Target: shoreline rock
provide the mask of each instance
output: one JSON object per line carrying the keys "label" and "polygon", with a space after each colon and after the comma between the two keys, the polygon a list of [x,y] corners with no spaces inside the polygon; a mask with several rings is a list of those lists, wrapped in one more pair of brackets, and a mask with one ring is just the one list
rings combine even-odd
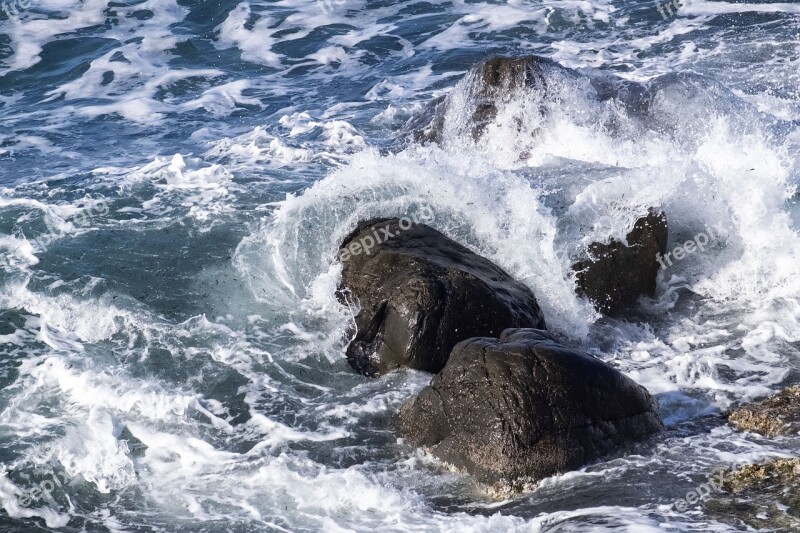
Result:
{"label": "shoreline rock", "polygon": [[546,477],[576,469],[633,442],[663,429],[656,402],[644,388],[595,357],[563,346],[545,331],[533,329],[507,329],[497,338],[472,338],[457,344],[442,372],[434,377],[429,386],[403,405],[397,417],[400,432],[411,445],[426,448],[437,458],[491,486],[498,493],[523,490]]}
{"label": "shoreline rock", "polygon": [[[800,458],[780,458],[727,470],[722,473],[722,488],[727,494],[708,501],[706,507],[710,514],[728,522],[735,522],[759,529],[768,528],[775,530],[800,530]],[[791,386],[761,401],[735,409],[728,416],[728,422],[735,430],[752,432],[770,438],[797,435],[800,431],[800,386]]]}
{"label": "shoreline rock", "polygon": [[357,331],[347,350],[348,361],[355,370],[369,376],[380,375],[402,367],[437,373],[443,368],[453,347],[462,340],[479,336],[497,336],[508,327],[545,327],[544,317],[533,293],[499,267],[424,224],[404,224],[403,219],[375,219],[363,222],[343,241],[340,251],[343,267],[342,277],[337,294],[343,303],[358,302],[361,308],[355,319]]}
{"label": "shoreline rock", "polygon": [[[615,100],[634,116],[646,115],[649,99],[643,86],[606,73],[579,72],[565,67],[550,59],[534,55],[516,57],[498,56],[489,58],[473,66],[448,95],[438,97],[427,105],[423,111],[410,119],[398,136],[410,142],[442,144],[446,137],[479,140],[489,125],[495,123],[504,109],[515,101],[526,102],[524,108],[532,106],[543,116],[557,106],[565,80],[586,80],[582,86],[588,97],[601,101]],[[600,312],[611,315],[620,313],[636,304],[640,296],[654,296],[660,264],[655,256],[666,254],[668,231],[666,213],[651,207],[646,214],[637,220],[626,236],[626,244],[617,239],[607,243],[592,243],[581,257],[573,264],[578,294],[589,298]],[[521,121],[531,121],[531,116],[503,117],[521,131],[526,126]],[[535,120],[529,125],[534,135],[537,125]]]}
{"label": "shoreline rock", "polygon": [[759,464],[749,465],[733,470],[723,471],[722,489],[728,494],[706,501],[706,509],[713,515],[727,522],[738,522],[759,529],[767,528],[783,531],[795,531],[800,529],[800,457],[791,459],[776,459]]}
{"label": "shoreline rock", "polygon": [[729,414],[728,421],[736,429],[742,431],[751,431],[769,437],[800,434],[800,386],[793,386],[785,389],[781,392],[760,402],[734,410]]}

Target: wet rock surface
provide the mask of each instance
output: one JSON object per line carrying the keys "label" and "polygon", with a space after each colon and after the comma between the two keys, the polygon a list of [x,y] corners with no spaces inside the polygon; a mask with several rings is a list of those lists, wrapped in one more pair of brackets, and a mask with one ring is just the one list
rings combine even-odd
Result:
{"label": "wet rock surface", "polygon": [[630,232],[626,236],[627,244],[617,240],[606,243],[592,243],[588,248],[586,257],[576,262],[572,267],[576,274],[577,290],[580,295],[588,297],[599,311],[609,314],[615,314],[634,306],[642,295],[651,296],[655,294],[657,277],[660,265],[656,256],[665,254],[668,234],[666,214],[651,208],[647,215],[637,220]]}
{"label": "wet rock surface", "polygon": [[545,327],[544,317],[532,292],[490,261],[423,224],[408,224],[403,219],[377,219],[361,223],[343,242],[340,253],[344,269],[338,293],[341,302],[360,305],[360,310],[355,317],[357,331],[347,350],[347,358],[352,367],[366,375],[375,376],[403,367],[435,372],[443,368],[453,347],[462,340],[478,336],[497,336],[507,327]]}
{"label": "wet rock surface", "polygon": [[[723,471],[721,475],[723,493],[705,503],[709,513],[725,522],[752,527],[760,530],[781,531],[800,531],[800,458],[782,458]],[[764,400],[733,410],[728,417],[728,423],[737,430],[753,432],[768,438],[795,436],[800,432],[800,387],[792,386]]]}
{"label": "wet rock surface", "polygon": [[445,119],[448,101],[446,96],[442,96],[433,100],[425,106],[423,110],[411,118],[402,129],[400,133],[400,138],[415,143],[423,144],[432,143],[438,144],[442,142],[444,129]]}
{"label": "wet rock surface", "polygon": [[750,431],[770,437],[786,435],[797,435],[800,431],[800,386],[793,386],[761,402],[740,408],[731,412],[728,418],[729,423],[735,428],[742,431]]}
{"label": "wet rock surface", "polygon": [[508,102],[514,93],[520,91],[534,91],[540,93],[543,99],[547,91],[547,84],[545,72],[546,68],[561,68],[556,62],[537,56],[526,56],[517,58],[501,57],[492,58],[476,66],[471,73],[472,80],[471,101],[472,107],[471,112],[472,134],[474,139],[481,135],[488,124],[494,121],[498,113],[498,108]]}
{"label": "wet rock surface", "polygon": [[[434,99],[419,113],[410,119],[400,132],[400,138],[415,143],[442,143],[446,130],[457,133],[456,137],[466,135],[478,141],[488,125],[496,122],[498,116],[511,102],[533,107],[540,118],[548,115],[548,109],[560,108],[564,83],[581,82],[586,98],[602,102],[613,99],[620,109],[624,109],[628,118],[633,120],[646,119],[653,95],[649,94],[644,86],[601,71],[575,71],[547,58],[531,55],[514,57],[498,56],[490,58],[472,67],[450,94]],[[621,126],[620,119],[608,117],[610,121],[603,126],[614,131]],[[526,116],[515,116],[517,130],[521,131],[525,126]],[[527,116],[529,123],[533,116]],[[539,129],[531,128],[532,133]]]}
{"label": "wet rock surface", "polygon": [[429,142],[442,143],[448,109],[454,102],[466,124],[462,124],[471,134],[473,139],[479,138],[488,124],[496,118],[499,108],[505,105],[521,91],[540,94],[544,100],[547,89],[547,69],[570,72],[548,58],[531,55],[518,57],[493,57],[476,65],[466,74],[459,87],[450,95],[433,100],[418,116],[411,119],[404,129],[404,135],[414,142],[423,143]]}
{"label": "wet rock surface", "polygon": [[800,459],[793,459],[778,459],[755,465],[749,465],[722,473],[722,489],[726,492],[706,502],[706,507],[710,514],[725,522],[749,526],[760,530],[781,531],[800,531]]}
{"label": "wet rock surface", "polygon": [[576,469],[625,445],[662,429],[657,403],[644,388],[595,357],[561,345],[545,331],[533,329],[508,329],[498,338],[477,338],[466,340],[455,347],[445,368],[416,396],[403,405],[397,417],[398,429],[411,445],[425,447],[437,458],[491,485],[498,491],[521,490],[543,478]]}

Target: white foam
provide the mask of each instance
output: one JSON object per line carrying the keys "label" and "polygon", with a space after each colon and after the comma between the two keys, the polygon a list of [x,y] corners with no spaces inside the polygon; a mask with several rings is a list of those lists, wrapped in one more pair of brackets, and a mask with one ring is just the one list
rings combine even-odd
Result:
{"label": "white foam", "polygon": [[[79,77],[48,92],[49,100],[64,98],[67,102],[102,99],[105,103],[65,105],[56,112],[61,120],[67,120],[72,114],[90,118],[105,115],[117,115],[129,121],[153,125],[162,123],[167,113],[204,109],[219,117],[226,116],[241,105],[260,105],[260,101],[241,95],[251,84],[245,80],[230,81],[204,90],[195,99],[158,97],[158,91],[169,91],[181,81],[202,82],[221,79],[225,73],[217,69],[175,69],[170,67],[171,51],[179,40],[170,30],[170,26],[181,21],[189,11],[171,0],[147,0],[146,2],[130,6],[115,6],[120,23],[105,33],[105,37],[118,40],[122,45],[91,61],[88,70]],[[143,20],[132,13],[149,9],[154,15]],[[79,19],[68,29],[77,30],[86,22]],[[142,40],[129,40],[131,33],[142,35]],[[76,18],[73,12],[66,20]]]}
{"label": "white foam", "polygon": [[25,270],[39,262],[38,258],[35,255],[35,250],[32,244],[27,240],[2,235],[0,238],[0,245],[4,250],[0,256],[0,267],[6,271]]}
{"label": "white foam", "polygon": [[275,24],[274,18],[262,14],[258,16],[255,22],[249,30],[246,25],[253,16],[251,5],[247,2],[242,2],[231,12],[223,23],[216,28],[219,33],[218,47],[223,49],[223,45],[236,45],[242,52],[242,59],[261,63],[275,67],[280,66],[280,57],[269,49],[277,41],[270,35],[276,31],[269,28]]}
{"label": "white foam", "polygon": [[38,63],[41,59],[40,55],[43,45],[50,41],[56,35],[69,33],[78,29],[103,23],[105,19],[104,11],[106,7],[106,0],[72,1],[68,2],[44,0],[36,5],[46,13],[55,13],[66,15],[59,18],[52,18],[47,15],[25,10],[21,11],[20,16],[10,18],[6,23],[8,33],[14,53],[8,60],[8,67],[2,70],[3,74],[13,70],[24,70]]}
{"label": "white foam", "polygon": [[143,201],[139,212],[154,217],[164,217],[179,209],[198,221],[202,222],[211,221],[212,217],[231,210],[230,206],[226,200],[234,186],[232,174],[222,165],[213,163],[209,164],[199,157],[185,156],[179,153],[169,157],[156,156],[152,162],[141,167],[132,169],[111,167],[95,168],[93,173],[98,176],[114,179],[115,185],[125,192],[146,183],[156,188],[148,199]]}
{"label": "white foam", "polygon": [[702,0],[688,0],[678,11],[683,14],[698,15],[715,15],[737,13],[777,13],[796,14],[800,13],[800,6],[793,3],[749,3],[745,2],[737,3],[715,1],[713,2]]}
{"label": "white foam", "polygon": [[[555,252],[555,220],[544,210],[539,209],[538,193],[524,180],[496,170],[493,165],[461,154],[452,157],[434,147],[385,157],[372,150],[355,155],[349,165],[317,183],[301,196],[287,199],[275,215],[273,222],[241,244],[235,262],[253,284],[254,294],[307,298],[318,276],[329,277],[332,260],[341,240],[361,219],[413,213],[416,206],[431,206],[436,214],[431,225],[468,244],[497,262],[518,278],[532,286],[556,329],[564,328],[581,334],[593,312],[575,297],[571,281],[564,275],[568,267]],[[268,261],[272,267],[256,271],[249,265]],[[330,291],[331,282],[322,284]],[[330,302],[333,296],[329,291],[327,298]]]}

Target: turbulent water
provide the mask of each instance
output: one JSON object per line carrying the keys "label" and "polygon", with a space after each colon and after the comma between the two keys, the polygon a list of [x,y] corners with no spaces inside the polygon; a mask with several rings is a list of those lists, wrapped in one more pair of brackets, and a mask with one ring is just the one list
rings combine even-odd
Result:
{"label": "turbulent water", "polygon": [[[800,177],[800,4],[690,0],[665,19],[654,2],[637,0],[375,1],[21,0],[0,5],[0,515],[1,531],[617,531],[730,531],[737,527],[696,504],[681,512],[673,505],[718,468],[799,452],[800,437],[771,441],[733,432],[720,415],[732,406],[800,381],[800,214],[795,189]],[[656,394],[668,431],[615,457],[545,482],[534,491],[500,501],[479,485],[397,440],[390,418],[430,377],[410,370],[374,380],[354,374],[343,357],[352,311],[337,303],[338,245],[360,218],[411,215],[424,206],[435,214],[430,225],[497,263],[535,292],[551,329],[567,344],[594,352]],[[670,249],[705,233],[709,244],[662,270],[657,294],[626,319],[604,319],[576,294],[570,262],[590,242],[620,236],[648,206],[662,206],[670,220]],[[530,53],[546,56],[580,74],[555,81],[545,114],[522,95],[507,106],[477,142],[457,127],[465,73],[485,56]],[[451,93],[450,123],[440,146],[404,144],[397,136],[406,121],[436,97]],[[606,74],[641,83],[650,101],[643,115],[620,98],[599,98],[588,79]]]}

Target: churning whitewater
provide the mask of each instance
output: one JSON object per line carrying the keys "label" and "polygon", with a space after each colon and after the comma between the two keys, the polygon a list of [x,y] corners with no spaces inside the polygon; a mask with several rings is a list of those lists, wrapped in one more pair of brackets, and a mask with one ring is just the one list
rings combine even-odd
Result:
{"label": "churning whitewater", "polygon": [[[654,1],[570,0],[364,2],[360,0],[251,2],[175,0],[10,0],[0,4],[0,434],[0,531],[248,532],[253,531],[739,531],[747,527],[703,505],[675,505],[721,469],[799,454],[800,436],[767,439],[731,428],[724,414],[800,381],[800,92],[800,5],[789,3],[700,0],[668,5]],[[665,431],[577,470],[544,479],[530,490],[497,498],[485,485],[399,438],[394,415],[432,379],[425,371],[399,370],[376,379],[356,374],[345,358],[356,310],[336,297],[342,274],[341,243],[361,221],[378,217],[414,217],[423,212],[427,225],[497,265],[535,294],[550,333],[565,345],[591,353],[643,386],[657,400]],[[633,312],[615,318],[601,314],[577,290],[573,263],[590,244],[622,240],[639,216],[655,205],[668,214],[669,238],[654,297],[643,297]],[[513,90],[478,136],[473,129],[470,68],[489,57],[531,55],[552,59],[544,92]],[[436,109],[441,113],[437,142],[424,142],[409,133]]]}

